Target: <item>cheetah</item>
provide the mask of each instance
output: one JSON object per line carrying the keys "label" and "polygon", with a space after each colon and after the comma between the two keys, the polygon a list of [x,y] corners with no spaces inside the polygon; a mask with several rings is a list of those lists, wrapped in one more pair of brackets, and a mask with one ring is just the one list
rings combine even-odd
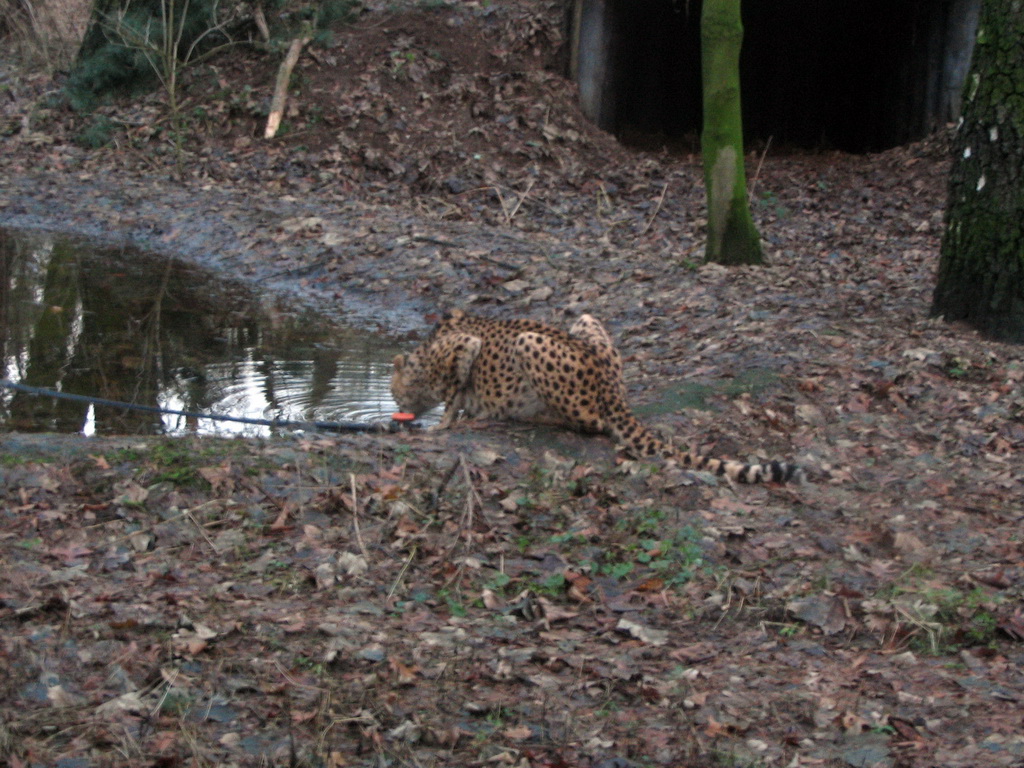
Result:
{"label": "cheetah", "polygon": [[581,432],[609,434],[634,458],[658,455],[744,483],[802,481],[802,471],[793,464],[775,461],[764,464],[748,464],[684,452],[658,438],[634,416],[627,403],[621,358],[604,326],[591,315],[582,315],[567,332],[527,319],[497,320],[470,315],[458,309],[446,314],[419,349],[394,358],[390,391],[401,410],[419,415],[443,402],[446,408],[437,429],[447,429],[460,417],[519,421],[564,426]]}

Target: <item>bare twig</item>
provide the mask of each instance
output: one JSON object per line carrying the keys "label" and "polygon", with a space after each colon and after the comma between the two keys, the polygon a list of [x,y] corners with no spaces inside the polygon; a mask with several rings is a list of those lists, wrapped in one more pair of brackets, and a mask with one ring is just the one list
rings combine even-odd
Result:
{"label": "bare twig", "polygon": [[459,522],[459,528],[455,538],[448,550],[448,555],[453,552],[459,541],[465,536],[468,542],[469,536],[467,532],[471,530],[476,508],[482,508],[482,501],[473,484],[469,467],[464,455],[460,454],[459,463],[463,470],[463,474],[466,486],[466,505]]}
{"label": "bare twig", "polygon": [[358,546],[365,560],[369,563],[369,556],[368,551],[362,539],[359,521],[359,512],[355,475],[350,472],[350,478],[352,502],[354,535]]}
{"label": "bare twig", "polygon": [[155,718],[163,706],[176,680],[179,673],[177,669],[172,668],[169,673],[169,679],[166,679],[166,686],[160,698],[151,711],[150,716]]}
{"label": "bare twig", "polygon": [[483,504],[480,496],[472,482],[469,466],[465,459],[465,455],[461,455],[460,458],[464,473],[465,479],[467,486],[467,503],[471,499],[475,499],[478,508],[482,508]]}
{"label": "bare twig", "polygon": [[388,592],[387,599],[391,599],[403,580],[408,570],[418,551],[418,545],[414,544],[411,549],[410,553],[399,573]]}
{"label": "bare twig", "polygon": [[668,182],[666,181],[659,197],[654,211],[651,215],[639,235],[644,235],[649,230],[661,209],[667,193],[668,186]]}
{"label": "bare twig", "polygon": [[206,533],[203,527],[196,519],[190,510],[186,510],[184,513],[185,517],[195,526],[214,554],[219,554],[218,550],[211,539]]}
{"label": "bare twig", "polygon": [[753,177],[750,183],[748,195],[748,201],[752,202],[762,167],[771,144],[772,138],[770,135],[762,153]]}
{"label": "bare twig", "polygon": [[275,658],[273,661],[274,665],[283,678],[294,687],[308,690],[321,692],[326,689],[316,686],[302,683],[296,680],[284,669],[279,660]]}
{"label": "bare twig", "polygon": [[460,463],[457,458],[445,473],[441,481],[436,490],[432,494],[427,509],[428,513],[435,511],[440,501],[440,498],[453,476]]}
{"label": "bare twig", "polygon": [[[512,220],[527,197],[535,183],[535,179],[530,179],[526,189],[520,196],[510,212],[506,212],[506,221],[507,225],[511,225]],[[504,200],[503,202],[503,209],[504,207]]]}

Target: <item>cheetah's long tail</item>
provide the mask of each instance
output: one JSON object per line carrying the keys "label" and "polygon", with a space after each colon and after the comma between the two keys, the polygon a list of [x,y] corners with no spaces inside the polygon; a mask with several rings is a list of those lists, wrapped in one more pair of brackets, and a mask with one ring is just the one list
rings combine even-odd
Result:
{"label": "cheetah's long tail", "polygon": [[801,484],[806,480],[804,472],[799,466],[791,463],[774,460],[763,464],[746,464],[738,461],[721,459],[700,455],[694,452],[683,452],[679,451],[672,456],[684,466],[706,471],[718,476],[726,476],[735,482],[748,484],[768,482]]}
{"label": "cheetah's long tail", "polygon": [[726,476],[732,481],[742,483],[761,483],[765,482],[788,483],[803,483],[807,477],[799,466],[787,462],[773,461],[763,464],[748,464],[732,460],[724,460],[702,455],[693,450],[688,452],[663,440],[653,433],[626,410],[615,419],[610,420],[608,431],[616,438],[627,454],[635,457],[659,455],[688,467],[709,472],[719,476]]}

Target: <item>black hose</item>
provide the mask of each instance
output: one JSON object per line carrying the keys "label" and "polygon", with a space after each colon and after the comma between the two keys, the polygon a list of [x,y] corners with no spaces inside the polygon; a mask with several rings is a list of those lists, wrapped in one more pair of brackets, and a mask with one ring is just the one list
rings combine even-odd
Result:
{"label": "black hose", "polygon": [[213,414],[207,414],[118,401],[104,398],[60,392],[51,389],[24,385],[5,379],[0,379],[0,386],[27,394],[138,411],[183,416],[187,418],[205,419],[271,427],[280,427],[302,429],[313,429],[336,432],[389,432],[398,430],[400,425],[384,422],[331,422],[315,421],[311,422],[282,419],[265,419]]}

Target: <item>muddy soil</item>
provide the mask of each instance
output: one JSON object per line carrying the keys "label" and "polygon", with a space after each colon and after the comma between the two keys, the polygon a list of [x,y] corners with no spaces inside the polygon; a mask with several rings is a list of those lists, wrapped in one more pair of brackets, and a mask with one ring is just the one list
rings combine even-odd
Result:
{"label": "muddy soil", "polygon": [[699,157],[625,149],[581,117],[566,77],[560,4],[522,2],[373,6],[330,47],[303,54],[284,135],[260,139],[276,63],[242,53],[188,73],[191,142],[180,175],[160,94],[100,109],[114,140],[98,150],[82,146],[95,119],[46,105],[52,81],[8,70],[0,171],[0,224],[75,232],[172,253],[413,342],[444,307],[566,324],[583,311],[604,319],[622,349],[631,399],[669,438],[739,458],[786,457],[807,466],[809,485],[732,488],[660,463],[622,461],[608,440],[533,428],[470,424],[444,434],[280,438],[252,441],[3,437],[0,471],[0,755],[13,765],[489,765],[544,766],[745,765],[1012,766],[1024,764],[1021,492],[1024,488],[1024,354],[927,316],[943,222],[947,136],[867,157],[773,149],[748,155],[754,214],[771,264],[733,270],[702,264],[703,194]]}

